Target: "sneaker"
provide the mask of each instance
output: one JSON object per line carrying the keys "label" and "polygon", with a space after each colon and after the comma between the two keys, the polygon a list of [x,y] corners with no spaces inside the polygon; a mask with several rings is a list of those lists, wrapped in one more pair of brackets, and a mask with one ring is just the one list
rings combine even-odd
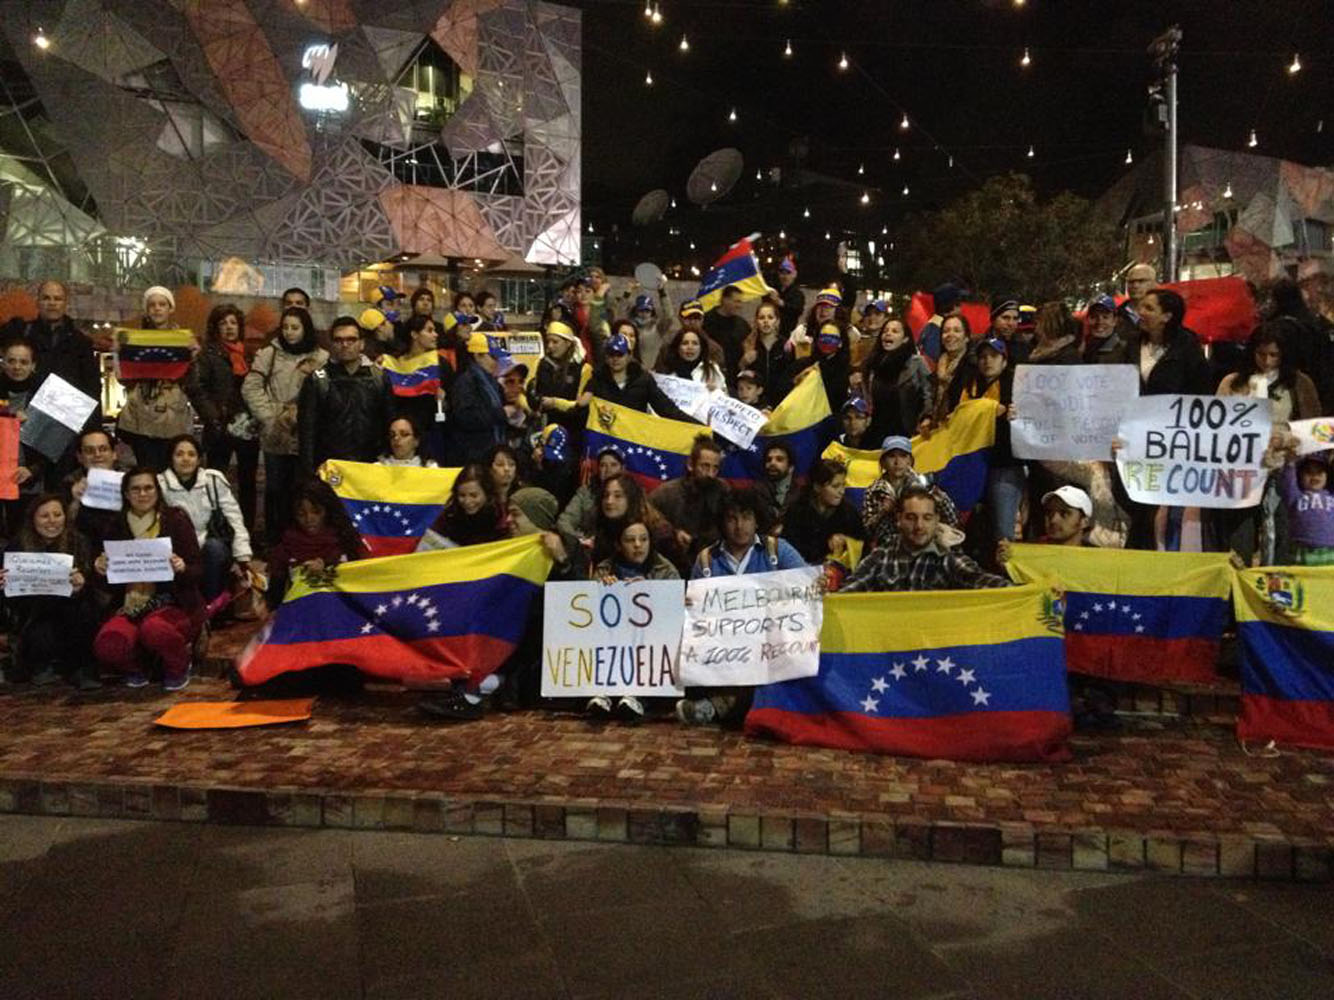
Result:
{"label": "sneaker", "polygon": [[717,724],[718,718],[716,709],[712,700],[708,697],[695,699],[681,699],[676,702],[675,709],[676,716],[680,722],[686,725],[701,726]]}
{"label": "sneaker", "polygon": [[592,721],[605,721],[611,718],[613,714],[613,704],[607,696],[595,696],[586,703],[585,714]]}
{"label": "sneaker", "polygon": [[146,687],[149,683],[148,677],[142,672],[137,671],[128,673],[124,677],[124,683],[127,688],[141,688]]}
{"label": "sneaker", "polygon": [[77,684],[78,690],[86,692],[100,690],[103,685],[98,675],[94,672],[81,672],[77,679]]}
{"label": "sneaker", "polygon": [[163,681],[163,690],[169,692],[181,691],[189,685],[191,678],[191,670],[188,664],[183,671],[177,674],[165,675]]}
{"label": "sneaker", "polygon": [[54,670],[48,667],[34,674],[31,678],[30,683],[36,687],[40,687],[51,686],[60,683],[61,679],[60,675]]}
{"label": "sneaker", "polygon": [[423,697],[418,703],[419,710],[436,718],[454,721],[475,721],[481,719],[484,713],[481,701],[470,701],[461,688],[452,688],[441,693]]}
{"label": "sneaker", "polygon": [[616,705],[615,714],[616,718],[623,722],[634,725],[643,721],[645,717],[645,710],[642,703],[638,698],[630,696],[622,696]]}

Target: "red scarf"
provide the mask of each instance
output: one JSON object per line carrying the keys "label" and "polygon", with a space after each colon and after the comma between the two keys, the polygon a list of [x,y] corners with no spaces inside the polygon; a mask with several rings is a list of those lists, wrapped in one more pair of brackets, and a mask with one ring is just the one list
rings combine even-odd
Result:
{"label": "red scarf", "polygon": [[250,370],[246,359],[244,339],[239,338],[234,342],[223,340],[221,342],[228,356],[233,374],[239,376],[244,376]]}

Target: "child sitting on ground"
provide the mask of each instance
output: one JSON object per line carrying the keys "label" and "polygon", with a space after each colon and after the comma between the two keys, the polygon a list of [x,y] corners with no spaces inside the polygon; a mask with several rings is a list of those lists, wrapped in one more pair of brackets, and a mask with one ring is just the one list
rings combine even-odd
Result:
{"label": "child sitting on ground", "polygon": [[293,523],[284,531],[279,542],[269,551],[268,562],[269,583],[266,593],[267,604],[271,610],[283,601],[294,569],[314,574],[321,574],[342,562],[365,557],[366,550],[360,536],[352,524],[341,502],[328,485],[317,479],[310,479],[300,485],[296,492]]}
{"label": "child sitting on ground", "polygon": [[1280,494],[1287,510],[1293,563],[1301,565],[1316,566],[1334,565],[1334,492],[1330,491],[1329,458],[1332,452],[1322,452],[1290,461],[1283,467],[1279,480]]}

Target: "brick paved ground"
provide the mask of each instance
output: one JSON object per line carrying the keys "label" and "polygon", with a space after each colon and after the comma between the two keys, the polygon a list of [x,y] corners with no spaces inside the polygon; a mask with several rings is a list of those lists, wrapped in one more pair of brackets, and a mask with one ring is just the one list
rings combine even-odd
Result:
{"label": "brick paved ground", "polygon": [[[724,845],[817,853],[881,855],[1054,868],[1114,868],[1310,879],[1329,879],[1334,848],[1334,756],[1296,751],[1252,756],[1236,744],[1229,727],[1187,719],[1130,720],[1119,733],[1076,736],[1072,763],[1036,766],[960,764],[795,747],[745,739],[739,733],[683,728],[672,722],[595,728],[577,717],[541,712],[490,715],[477,724],[440,724],[418,714],[412,694],[376,687],[353,699],[323,698],[309,724],[237,731],[181,732],[156,729],[151,721],[174,700],[225,700],[233,695],[220,679],[201,678],[180,696],[112,687],[86,698],[62,689],[0,691],[0,811],[132,816],[286,825],[441,830],[511,835]],[[213,655],[233,651],[243,637],[237,632],[216,638]],[[1228,699],[1209,694],[1207,707],[1219,709]]]}

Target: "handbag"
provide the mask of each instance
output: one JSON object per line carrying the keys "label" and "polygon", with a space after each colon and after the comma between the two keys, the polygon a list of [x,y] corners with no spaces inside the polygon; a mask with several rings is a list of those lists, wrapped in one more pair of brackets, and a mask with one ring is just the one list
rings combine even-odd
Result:
{"label": "handbag", "polygon": [[224,543],[230,550],[234,540],[235,530],[221,509],[213,482],[206,479],[205,486],[211,509],[206,528],[206,538],[215,538]]}

